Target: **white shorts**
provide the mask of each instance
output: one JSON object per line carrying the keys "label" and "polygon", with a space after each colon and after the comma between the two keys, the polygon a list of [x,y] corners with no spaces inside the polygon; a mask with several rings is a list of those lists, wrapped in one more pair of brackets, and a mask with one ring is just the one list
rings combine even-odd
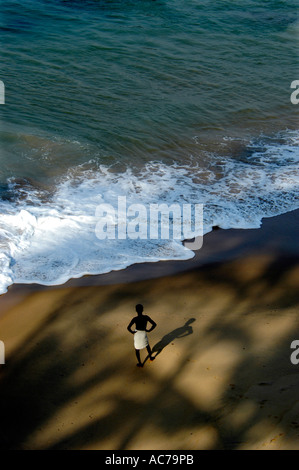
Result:
{"label": "white shorts", "polygon": [[146,331],[142,330],[135,330],[134,337],[134,348],[138,350],[146,348],[148,345],[149,344],[147,336]]}

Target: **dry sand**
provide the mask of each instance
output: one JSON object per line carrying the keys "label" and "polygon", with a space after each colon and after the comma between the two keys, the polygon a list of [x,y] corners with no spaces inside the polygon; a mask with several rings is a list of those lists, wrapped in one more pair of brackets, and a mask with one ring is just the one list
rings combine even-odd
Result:
{"label": "dry sand", "polygon": [[[299,337],[298,293],[299,283],[298,211],[265,220],[260,230],[218,230],[207,235],[203,247],[192,261],[134,266],[123,272],[74,280],[62,287],[14,286],[0,298],[0,339],[5,342],[6,364],[0,366],[0,383],[1,449],[149,449],[153,450],[236,449],[299,449],[299,366],[290,362],[290,343]],[[154,362],[145,361],[143,369],[137,368],[132,336],[126,330],[137,303],[143,303],[146,312],[159,324],[148,337],[157,357]]]}

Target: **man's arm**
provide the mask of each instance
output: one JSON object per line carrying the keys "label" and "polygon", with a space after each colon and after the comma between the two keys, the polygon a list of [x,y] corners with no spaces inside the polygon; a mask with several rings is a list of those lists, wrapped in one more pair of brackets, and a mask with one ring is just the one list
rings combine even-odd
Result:
{"label": "man's arm", "polygon": [[133,332],[131,328],[135,322],[135,316],[131,321],[127,328],[130,333],[134,334],[135,333],[134,330]]}
{"label": "man's arm", "polygon": [[157,326],[155,322],[148,316],[147,315],[147,319],[151,324],[152,325],[150,329],[146,329],[147,332],[150,332]]}

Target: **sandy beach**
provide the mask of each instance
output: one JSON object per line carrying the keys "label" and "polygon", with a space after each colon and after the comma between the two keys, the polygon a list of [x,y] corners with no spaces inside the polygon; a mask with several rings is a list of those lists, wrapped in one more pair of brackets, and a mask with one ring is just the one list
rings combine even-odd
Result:
{"label": "sandy beach", "polygon": [[[124,271],[72,280],[64,286],[45,288],[38,286],[13,286],[0,299],[0,338],[5,344],[5,364],[0,366],[1,449],[87,449],[124,450],[131,449],[172,450],[221,449],[299,449],[299,366],[291,363],[291,342],[299,338],[298,292],[299,284],[299,210],[265,220],[259,230],[215,230],[205,236],[203,247],[191,261],[156,263],[132,266]],[[146,351],[142,350],[143,368],[137,369],[132,337],[126,328],[134,314],[137,302],[144,304],[144,312],[156,321],[158,327],[148,336],[156,358],[153,362],[146,361]]]}

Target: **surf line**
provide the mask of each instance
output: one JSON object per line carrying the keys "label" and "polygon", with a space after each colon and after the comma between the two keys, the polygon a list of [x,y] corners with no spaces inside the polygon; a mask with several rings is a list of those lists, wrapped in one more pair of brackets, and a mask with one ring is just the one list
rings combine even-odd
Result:
{"label": "surf line", "polygon": [[125,457],[115,456],[115,454],[112,454],[112,457],[106,457],[105,462],[106,465],[116,464],[117,466],[118,464],[125,465],[130,465],[134,468],[138,465],[139,457]]}

